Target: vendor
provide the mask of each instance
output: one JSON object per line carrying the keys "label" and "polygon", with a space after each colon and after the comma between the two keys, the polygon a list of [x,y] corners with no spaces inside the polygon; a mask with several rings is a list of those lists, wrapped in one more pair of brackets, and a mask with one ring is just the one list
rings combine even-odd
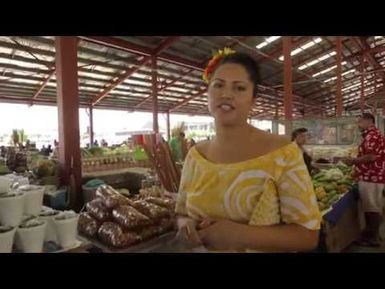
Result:
{"label": "vendor", "polygon": [[292,132],[292,141],[294,141],[298,146],[301,150],[303,154],[303,158],[309,173],[310,175],[318,170],[313,166],[312,165],[312,158],[303,146],[306,144],[308,130],[305,128],[298,128]]}
{"label": "vendor", "polygon": [[360,238],[357,242],[358,245],[372,247],[378,247],[381,245],[379,241],[379,230],[382,218],[383,204],[383,192],[385,185],[385,146],[384,137],[375,126],[375,119],[373,115],[369,113],[363,113],[358,119],[358,126],[362,133],[362,143],[360,144],[357,158],[350,158],[343,160],[346,164],[355,166],[355,175],[358,181],[360,198],[362,203],[362,207],[365,215],[365,221],[366,227]]}
{"label": "vendor", "polygon": [[186,240],[198,247],[202,245],[210,250],[231,251],[309,251],[317,246],[321,218],[309,173],[304,164],[301,150],[287,138],[265,132],[248,124],[247,119],[250,111],[257,97],[257,86],[260,82],[258,75],[258,67],[254,59],[249,55],[225,50],[213,57],[203,74],[208,83],[208,108],[215,121],[216,135],[211,140],[199,143],[190,149],[184,164],[178,196],[176,210],[179,215],[178,222],[179,231],[177,235],[179,240]]}

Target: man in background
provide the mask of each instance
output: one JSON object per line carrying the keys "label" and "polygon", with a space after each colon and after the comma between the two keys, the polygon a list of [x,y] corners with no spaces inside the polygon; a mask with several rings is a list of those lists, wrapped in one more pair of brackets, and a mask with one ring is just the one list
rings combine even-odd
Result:
{"label": "man in background", "polygon": [[385,181],[385,163],[384,153],[385,145],[383,136],[375,126],[375,119],[373,115],[369,113],[363,113],[358,120],[358,126],[362,134],[362,142],[359,147],[357,158],[349,158],[344,160],[346,164],[355,166],[355,176],[358,181],[360,198],[365,216],[366,227],[356,244],[363,246],[376,247],[380,246],[379,237],[379,229],[381,221],[383,208],[383,193]]}
{"label": "man in background", "polygon": [[312,158],[303,146],[306,144],[308,130],[305,128],[298,128],[292,132],[292,141],[296,142],[296,143],[301,150],[303,154],[303,158],[309,173],[310,175],[318,170],[312,165]]}

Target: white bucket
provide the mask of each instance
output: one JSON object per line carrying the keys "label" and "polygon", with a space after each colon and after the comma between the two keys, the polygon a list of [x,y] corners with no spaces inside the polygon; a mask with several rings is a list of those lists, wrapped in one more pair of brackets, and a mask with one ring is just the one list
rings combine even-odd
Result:
{"label": "white bucket", "polygon": [[55,228],[54,218],[58,216],[60,212],[56,211],[57,213],[54,215],[45,216],[43,215],[39,215],[39,219],[46,221],[47,223],[44,240],[45,242],[49,242],[51,241],[56,243],[57,241],[56,233]]}
{"label": "white bucket", "polygon": [[25,197],[23,193],[17,192],[18,195],[10,197],[0,197],[0,224],[8,226],[17,227],[21,221],[23,216],[24,206],[24,197]]}
{"label": "white bucket", "polygon": [[16,230],[16,227],[13,228],[13,229],[9,231],[4,233],[0,233],[0,253],[12,253],[12,250],[14,238]]}
{"label": "white bucket", "polygon": [[17,248],[21,250],[25,253],[41,253],[43,250],[44,238],[46,226],[47,225],[46,221],[43,221],[43,224],[35,227],[25,228],[18,228],[16,232],[15,244]]}
{"label": "white bucket", "polygon": [[75,216],[77,217],[74,217],[62,220],[56,218],[54,219],[56,235],[58,242],[59,245],[63,248],[69,248],[76,244],[77,240],[77,229],[79,216]]}
{"label": "white bucket", "polygon": [[44,192],[45,188],[42,186],[26,185],[28,186],[22,186],[18,188],[18,190],[24,192],[25,196],[24,201],[24,214],[28,215],[37,216],[41,211],[43,202]]}
{"label": "white bucket", "polygon": [[3,193],[8,193],[13,183],[13,180],[11,178],[4,176],[0,176],[0,194]]}

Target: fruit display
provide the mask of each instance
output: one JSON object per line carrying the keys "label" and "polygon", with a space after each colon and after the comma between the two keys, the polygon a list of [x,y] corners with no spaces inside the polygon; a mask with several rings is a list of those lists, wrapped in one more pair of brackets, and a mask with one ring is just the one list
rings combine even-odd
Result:
{"label": "fruit display", "polygon": [[82,236],[86,238],[97,246],[101,244],[103,246],[114,249],[123,249],[136,245],[163,235],[168,232],[173,231],[176,223],[174,211],[175,209],[175,201],[164,196],[155,197],[143,196],[138,195],[132,198],[122,194],[110,186],[106,185],[101,185],[97,190],[95,199],[86,205],[87,212],[81,213],[79,218],[78,233]]}
{"label": "fruit display", "polygon": [[317,199],[318,204],[321,211],[327,210],[341,198],[343,194],[347,193],[352,189],[354,182],[351,177],[352,168],[342,163],[338,163],[335,167],[328,169],[321,170],[321,171],[312,177],[312,180]]}
{"label": "fruit display", "polygon": [[142,148],[141,149],[145,157],[138,157],[138,150],[132,151],[127,145],[123,145],[114,148],[100,147],[94,147],[87,149],[81,149],[82,165],[84,171],[102,171],[107,170],[124,168],[131,167],[149,167],[148,159],[144,152]]}
{"label": "fruit display", "polygon": [[329,145],[306,145],[306,149],[311,155],[314,160],[323,160],[319,163],[321,163],[325,160],[329,161],[327,162],[332,162],[333,159],[336,158],[338,159],[346,157],[354,157],[357,155],[358,151],[358,146],[356,145],[343,146]]}

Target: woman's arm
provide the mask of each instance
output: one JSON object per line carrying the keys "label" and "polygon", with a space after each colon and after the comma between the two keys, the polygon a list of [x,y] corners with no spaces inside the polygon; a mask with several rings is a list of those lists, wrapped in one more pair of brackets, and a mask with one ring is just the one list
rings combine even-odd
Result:
{"label": "woman's arm", "polygon": [[251,249],[260,251],[275,252],[309,251],[317,247],[318,241],[318,230],[310,230],[302,226],[294,224],[288,224],[269,226],[255,226],[238,223],[226,220],[221,220],[206,228],[198,231],[201,241],[209,248],[227,250]]}

